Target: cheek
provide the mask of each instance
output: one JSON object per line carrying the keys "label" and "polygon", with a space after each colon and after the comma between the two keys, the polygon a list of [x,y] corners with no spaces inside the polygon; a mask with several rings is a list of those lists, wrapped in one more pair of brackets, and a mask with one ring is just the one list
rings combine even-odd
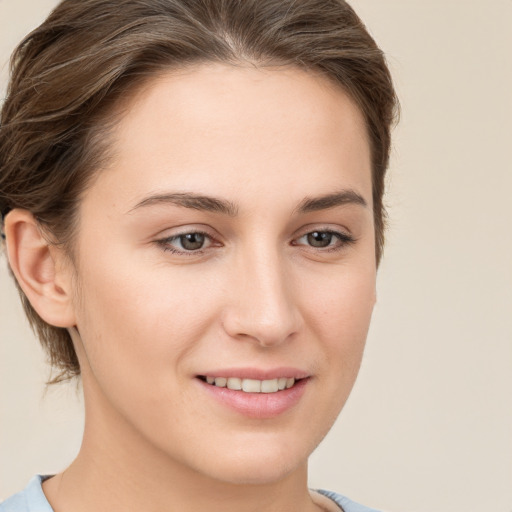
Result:
{"label": "cheek", "polygon": [[341,266],[337,269],[331,270],[329,275],[324,277],[315,276],[308,284],[309,293],[304,302],[304,310],[309,312],[311,323],[315,324],[317,329],[324,333],[324,337],[341,350],[346,344],[346,349],[354,343],[359,344],[365,340],[375,302],[375,286],[376,274],[374,266],[368,265],[361,265],[360,267],[350,268]]}
{"label": "cheek", "polygon": [[197,340],[201,339],[210,322],[216,315],[215,306],[218,302],[211,296],[213,291],[199,287],[187,276],[168,268],[151,266],[117,257],[102,258],[101,264],[83,268],[81,278],[82,286],[81,307],[78,316],[78,326],[85,344],[88,362],[98,380],[104,380],[107,385],[131,386],[135,382],[149,384],[158,379],[172,385],[173,367],[179,365],[179,361],[196,348]]}
{"label": "cheek", "polygon": [[355,269],[340,268],[338,272],[333,273],[330,280],[323,280],[324,285],[320,290],[318,278],[316,282],[318,287],[310,294],[308,318],[307,323],[318,336],[321,341],[323,361],[330,370],[328,373],[330,385],[337,388],[337,393],[333,388],[332,393],[337,394],[342,402],[347,397],[358,373],[375,302],[375,269],[372,264]]}
{"label": "cheek", "polygon": [[[115,410],[122,425],[128,423],[153,443],[170,450],[176,449],[167,445],[173,437],[182,438],[194,422],[186,414],[193,402],[187,382],[187,361],[193,360],[215,318],[219,316],[215,309],[217,302],[210,291],[194,284],[190,277],[164,267],[124,266],[105,261],[83,274],[84,280],[81,314],[78,325],[86,352],[83,380],[90,399],[89,403],[94,402],[96,410],[107,412]],[[173,411],[183,411],[178,418]],[[137,272],[134,268],[145,269]]]}

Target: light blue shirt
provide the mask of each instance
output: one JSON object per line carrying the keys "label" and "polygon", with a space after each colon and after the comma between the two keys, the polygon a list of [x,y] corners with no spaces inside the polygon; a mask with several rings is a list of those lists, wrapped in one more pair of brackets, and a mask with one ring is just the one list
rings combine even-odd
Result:
{"label": "light blue shirt", "polygon": [[[0,504],[0,512],[54,512],[44,494],[42,488],[42,482],[50,476],[37,475],[31,479],[26,488]],[[316,491],[330,499],[340,506],[344,512],[379,512],[374,509],[371,509],[356,503],[341,495],[330,491],[320,490]]]}

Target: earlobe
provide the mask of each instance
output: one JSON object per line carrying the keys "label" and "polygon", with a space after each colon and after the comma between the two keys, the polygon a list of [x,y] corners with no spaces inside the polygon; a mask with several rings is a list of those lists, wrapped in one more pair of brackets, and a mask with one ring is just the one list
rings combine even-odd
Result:
{"label": "earlobe", "polygon": [[43,320],[49,324],[58,327],[67,327],[75,324],[75,320],[72,302],[71,274],[64,262],[64,255],[61,249],[51,246],[45,238],[37,221],[29,211],[21,209],[14,209],[7,214],[5,221],[5,230],[8,260],[11,268],[19,284],[32,306]]}

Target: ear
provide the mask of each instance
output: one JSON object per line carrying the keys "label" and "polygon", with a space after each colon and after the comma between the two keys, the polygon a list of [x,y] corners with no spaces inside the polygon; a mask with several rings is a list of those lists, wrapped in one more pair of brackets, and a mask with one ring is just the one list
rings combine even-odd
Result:
{"label": "ear", "polygon": [[10,266],[19,284],[32,306],[42,319],[49,324],[58,327],[67,327],[75,325],[75,317],[72,305],[72,266],[62,249],[48,243],[42,233],[40,225],[29,211],[21,209],[12,209],[5,218],[5,232],[8,258]]}

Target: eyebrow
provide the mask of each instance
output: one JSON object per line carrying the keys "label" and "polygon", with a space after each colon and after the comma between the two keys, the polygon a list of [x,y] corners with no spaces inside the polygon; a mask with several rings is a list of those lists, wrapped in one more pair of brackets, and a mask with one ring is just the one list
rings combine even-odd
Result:
{"label": "eyebrow", "polygon": [[130,213],[139,208],[161,204],[172,204],[187,208],[224,214],[233,217],[238,214],[238,207],[232,202],[209,196],[199,195],[191,193],[170,193],[168,194],[159,194],[153,195],[142,200],[133,208],[128,212]]}
{"label": "eyebrow", "polygon": [[[182,207],[215,213],[219,213],[233,217],[238,216],[238,206],[230,201],[210,196],[200,195],[192,193],[182,192],[184,193],[174,193],[158,194],[152,195],[144,199],[135,205],[128,213],[130,213],[140,208],[162,204],[171,204]],[[332,208],[349,204],[354,204],[367,207],[367,202],[360,194],[353,190],[342,190],[342,191],[311,198],[307,197],[301,201],[295,210],[296,213],[303,214]]]}
{"label": "eyebrow", "polygon": [[305,198],[299,205],[296,210],[299,213],[308,213],[332,208],[349,204],[353,204],[362,206],[366,208],[368,206],[366,200],[360,194],[353,190],[343,190],[338,192],[312,198]]}

